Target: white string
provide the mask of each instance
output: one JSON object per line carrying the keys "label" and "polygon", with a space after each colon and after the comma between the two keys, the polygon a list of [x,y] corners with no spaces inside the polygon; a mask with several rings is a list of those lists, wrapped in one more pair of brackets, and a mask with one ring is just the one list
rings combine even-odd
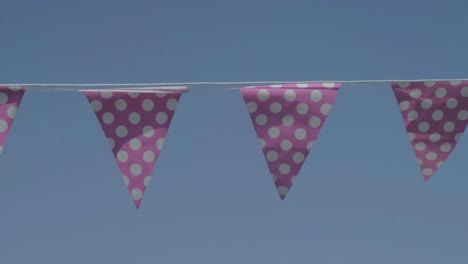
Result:
{"label": "white string", "polygon": [[[428,82],[451,81],[459,81],[468,80],[468,78],[456,78],[452,79],[424,79],[410,80],[406,79],[400,80],[334,80],[308,81],[236,81],[228,82],[230,81],[214,82],[210,81],[198,82],[171,82],[149,83],[20,83],[0,84],[0,86],[12,86],[35,87],[58,88],[50,90],[76,90],[76,88],[89,87],[89,88],[96,87],[125,87],[125,89],[151,89],[155,88],[160,89],[173,89],[173,87],[160,87],[163,86],[206,86],[237,85],[282,84],[314,83],[381,83],[404,82]],[[139,87],[137,88],[131,88],[133,87]]]}

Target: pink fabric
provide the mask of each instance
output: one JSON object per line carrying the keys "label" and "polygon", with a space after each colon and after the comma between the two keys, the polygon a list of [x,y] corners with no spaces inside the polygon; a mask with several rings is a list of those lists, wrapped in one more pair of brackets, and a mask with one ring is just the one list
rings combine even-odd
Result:
{"label": "pink fabric", "polygon": [[150,91],[136,92],[100,90],[102,91],[83,91],[96,114],[114,154],[128,190],[135,205],[138,210],[143,197],[144,193],[150,181],[154,167],[161,150],[178,102],[181,96],[180,92],[169,93]]}
{"label": "pink fabric", "polygon": [[314,143],[318,138],[320,130],[324,124],[340,87],[339,83],[312,83],[308,84],[288,84],[250,87],[242,88],[241,92],[251,118],[274,182],[281,199],[284,199],[291,187]]}
{"label": "pink fabric", "polygon": [[448,82],[444,81],[442,82],[430,82],[392,83],[391,85],[399,105],[400,109],[409,138],[424,178],[427,181],[447,159],[461,137],[468,123],[468,81],[456,81]]}
{"label": "pink fabric", "polygon": [[5,143],[9,132],[11,128],[18,109],[25,91],[25,89],[21,87],[12,86],[8,87],[0,86],[0,154],[2,151]]}

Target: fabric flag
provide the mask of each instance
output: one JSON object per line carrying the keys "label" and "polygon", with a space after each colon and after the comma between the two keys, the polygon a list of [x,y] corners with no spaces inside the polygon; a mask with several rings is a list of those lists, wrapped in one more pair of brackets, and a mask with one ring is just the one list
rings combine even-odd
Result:
{"label": "fabric flag", "polygon": [[252,121],[270,172],[280,197],[283,200],[290,189],[313,145],[317,139],[337,95],[340,85],[339,83],[310,83],[306,84],[288,84],[264,86],[246,87],[240,90]]}
{"label": "fabric flag", "polygon": [[188,91],[186,87],[165,87],[148,90],[83,90],[82,92],[87,98],[99,121],[117,162],[124,180],[135,206],[138,209],[143,198],[144,193],[148,185],[163,144],[182,92]]}
{"label": "fabric flag", "polygon": [[19,107],[25,91],[24,87],[16,86],[11,86],[7,87],[3,86],[0,86],[0,154],[2,151],[4,146],[9,132],[12,126],[17,111]]}
{"label": "fabric flag", "polygon": [[460,139],[468,123],[468,81],[415,82],[410,82],[392,83],[391,85],[397,100],[412,147],[425,180],[429,180],[432,175],[437,171],[453,150]]}

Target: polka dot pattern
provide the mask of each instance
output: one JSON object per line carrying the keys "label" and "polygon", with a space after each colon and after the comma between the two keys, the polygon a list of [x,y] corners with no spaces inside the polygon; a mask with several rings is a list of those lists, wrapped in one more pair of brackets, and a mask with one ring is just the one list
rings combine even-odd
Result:
{"label": "polka dot pattern", "polygon": [[9,132],[11,128],[18,109],[25,91],[25,89],[21,87],[12,86],[10,87],[0,86],[0,154],[2,151],[5,143]]}
{"label": "polka dot pattern", "polygon": [[468,81],[462,81],[452,82],[443,81],[439,82],[422,82],[400,83],[392,83],[391,85],[399,105],[406,129],[412,146],[422,173],[425,180],[428,180],[447,159],[454,148],[465,129],[468,123],[468,119],[466,114],[468,110],[468,94],[465,92],[468,88]]}
{"label": "polka dot pattern", "polygon": [[132,199],[136,207],[139,208],[157,160],[181,95],[181,92],[166,93],[162,95],[158,91],[151,92],[147,91],[143,92],[107,91],[83,91],[98,119],[108,140]]}
{"label": "polka dot pattern", "polygon": [[263,152],[280,197],[284,199],[291,187],[295,178],[298,174],[312,146],[317,139],[337,95],[340,85],[336,83],[308,83],[304,84],[285,84],[270,86],[258,86],[241,88],[241,93],[252,121]]}

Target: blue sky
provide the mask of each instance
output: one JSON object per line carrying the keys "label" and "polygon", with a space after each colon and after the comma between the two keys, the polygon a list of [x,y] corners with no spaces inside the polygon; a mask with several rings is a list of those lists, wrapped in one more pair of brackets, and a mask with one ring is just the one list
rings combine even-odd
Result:
{"label": "blue sky", "polygon": [[[97,263],[345,263],[463,263],[468,256],[467,170],[468,140],[463,137],[447,162],[428,183],[424,182],[406,136],[396,102],[388,85],[343,85],[324,128],[286,200],[279,200],[239,91],[214,86],[196,86],[183,95],[140,210],[135,210],[100,127],[85,98],[77,92],[45,92],[31,87],[25,96],[0,160],[0,262],[12,264]],[[181,1],[51,1],[2,0],[0,4],[0,82],[64,83],[218,81],[308,80],[457,78],[468,77],[466,19],[467,1],[278,1]]]}

